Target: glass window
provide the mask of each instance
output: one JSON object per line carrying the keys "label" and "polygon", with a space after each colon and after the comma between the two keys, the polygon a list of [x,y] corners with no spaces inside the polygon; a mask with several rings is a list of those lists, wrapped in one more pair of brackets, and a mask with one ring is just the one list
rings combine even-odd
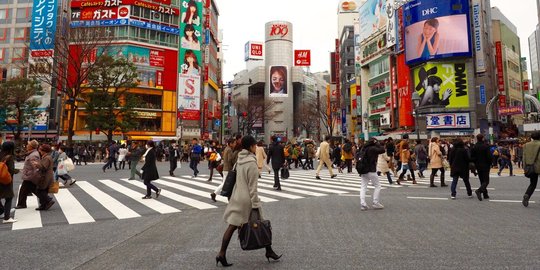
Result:
{"label": "glass window", "polygon": [[28,8],[24,7],[26,8],[17,8],[16,11],[16,22],[19,23],[25,23],[29,21],[28,10]]}
{"label": "glass window", "polygon": [[15,28],[14,31],[14,38],[15,40],[20,39],[25,39],[26,37],[26,28]]}
{"label": "glass window", "polygon": [[25,48],[13,48],[13,55],[12,60],[22,60],[26,58],[26,52]]}
{"label": "glass window", "polygon": [[0,0],[0,4],[13,4],[13,0]]}
{"label": "glass window", "polygon": [[131,16],[140,17],[141,15],[141,8],[136,6],[131,6],[132,12]]}
{"label": "glass window", "polygon": [[8,43],[9,41],[9,37],[10,29],[8,28],[0,28],[0,43]]}
{"label": "glass window", "polygon": [[2,58],[0,59],[0,63],[8,63],[9,53],[9,52],[8,48],[4,48],[0,49],[1,51],[2,49]]}

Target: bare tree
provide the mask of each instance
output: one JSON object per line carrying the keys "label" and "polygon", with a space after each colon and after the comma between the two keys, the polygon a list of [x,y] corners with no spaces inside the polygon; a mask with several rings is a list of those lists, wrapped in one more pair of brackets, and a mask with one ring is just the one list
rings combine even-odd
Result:
{"label": "bare tree", "polygon": [[258,124],[262,124],[266,120],[270,120],[274,118],[275,114],[274,110],[276,103],[266,99],[249,99],[240,97],[242,98],[236,98],[233,102],[233,106],[236,108],[238,117],[238,123],[240,128],[244,134],[249,134],[252,132],[254,125]]}
{"label": "bare tree", "polygon": [[325,129],[328,135],[332,136],[333,133],[335,128],[335,122],[333,118],[334,113],[333,109],[330,104],[329,105],[326,101],[326,97],[321,99],[325,102],[320,102],[320,105],[318,109],[318,113],[317,114]]}
{"label": "bare tree", "polygon": [[43,84],[49,86],[56,91],[61,94],[66,104],[70,105],[68,112],[68,122],[67,126],[68,144],[71,144],[74,133],[74,126],[78,102],[83,101],[82,96],[86,91],[91,91],[86,85],[89,73],[95,68],[95,60],[102,55],[109,53],[107,49],[111,44],[114,36],[109,28],[101,27],[90,27],[72,28],[68,26],[59,33],[54,45],[54,55],[35,57],[30,57],[28,73],[30,77],[34,77]]}
{"label": "bare tree", "polygon": [[320,125],[321,117],[320,119],[318,104],[316,99],[307,99],[300,104],[298,111],[295,115],[297,123],[302,129],[306,131],[307,137],[310,138]]}

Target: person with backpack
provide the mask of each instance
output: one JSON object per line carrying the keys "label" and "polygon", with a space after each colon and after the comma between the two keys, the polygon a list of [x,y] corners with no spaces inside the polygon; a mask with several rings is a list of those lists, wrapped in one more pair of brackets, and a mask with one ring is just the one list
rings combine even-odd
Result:
{"label": "person with backpack", "polygon": [[499,160],[500,164],[499,170],[497,174],[500,176],[501,176],[501,172],[508,166],[510,171],[510,175],[508,176],[514,176],[513,173],[513,166],[511,160],[511,156],[510,151],[507,144],[503,144],[500,149],[500,156]]}
{"label": "person with backpack", "polygon": [[214,141],[210,147],[209,146],[208,157],[208,167],[210,171],[210,175],[208,180],[206,181],[211,182],[212,180],[214,169],[216,169],[220,175],[223,176],[222,172],[218,171],[217,168],[219,165],[222,158],[220,154],[218,153],[214,143]]}
{"label": "person with backpack", "polygon": [[419,139],[415,141],[417,143],[414,149],[414,153],[416,157],[416,161],[418,165],[418,175],[421,179],[425,177],[423,173],[427,168],[427,163],[428,159],[427,155],[427,151],[425,147],[420,139]]}
{"label": "person with backpack", "polygon": [[341,169],[342,159],[342,154],[341,147],[340,143],[336,143],[332,153],[333,161],[333,165],[335,165],[338,170],[339,173],[342,173],[342,167]]}
{"label": "person with backpack", "polygon": [[[3,215],[3,223],[13,223],[17,221],[17,220],[11,217],[12,200],[14,196],[13,187],[13,175],[19,172],[15,167],[15,145],[12,141],[7,141],[2,144],[0,152],[0,215],[0,219]],[[2,198],[5,201],[2,205]]]}
{"label": "person with backpack", "polygon": [[373,201],[372,208],[376,210],[384,209],[384,206],[380,202],[380,196],[381,186],[377,173],[377,163],[379,155],[385,153],[384,147],[379,144],[375,138],[371,138],[363,147],[358,155],[359,157],[357,161],[357,169],[361,177],[361,185],[360,194],[361,206],[360,210],[364,211],[369,209],[369,207],[366,203],[366,195],[368,182],[371,181],[375,188],[373,195]]}
{"label": "person with backpack", "polygon": [[347,169],[347,173],[352,173],[352,165],[354,156],[353,153],[353,146],[351,142],[347,139],[345,139],[345,143],[343,146],[342,152],[341,155],[343,156],[344,162],[344,168],[346,165]]}

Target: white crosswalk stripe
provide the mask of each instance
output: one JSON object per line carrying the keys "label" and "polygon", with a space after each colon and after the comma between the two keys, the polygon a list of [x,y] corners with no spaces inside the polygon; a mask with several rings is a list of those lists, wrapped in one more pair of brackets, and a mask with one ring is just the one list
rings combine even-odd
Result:
{"label": "white crosswalk stripe", "polygon": [[[42,212],[33,210],[38,207],[37,197],[33,196],[27,198],[27,209],[18,209],[14,214],[19,221],[11,225],[11,230],[18,230],[65,224],[93,223],[108,219],[124,219],[140,217],[146,215],[180,213],[187,210],[205,210],[214,209],[225,206],[228,202],[227,198],[218,195],[215,202],[210,201],[210,195],[223,180],[217,175],[212,182],[207,182],[207,176],[192,177],[185,175],[174,177],[165,176],[153,182],[162,190],[159,199],[142,199],[146,191],[146,187],[141,181],[122,179],[117,180],[101,179],[79,179],[75,185],[68,188],[61,188],[58,194],[53,195],[56,203],[49,211]],[[335,178],[331,178],[328,172],[321,171],[321,180],[315,179],[315,171],[291,170],[289,178],[280,180],[282,190],[278,191],[273,189],[274,179],[272,174],[262,174],[258,181],[258,190],[261,201],[268,203],[284,200],[292,200],[333,195],[357,196],[361,181],[360,176],[354,173],[350,174],[340,174]],[[398,188],[417,188],[421,189],[429,187],[429,177],[417,179],[417,185],[409,181],[404,181],[401,186],[395,183],[397,177],[392,177],[394,184],[389,184],[386,175],[381,175],[379,179],[383,189]],[[445,175],[447,184],[451,184],[451,178],[448,171]],[[472,178],[471,183],[478,185],[478,179]],[[436,177],[436,184],[439,185],[440,178]],[[367,188],[374,189],[371,183]],[[461,183],[459,189],[465,189]],[[495,174],[493,178],[500,177]]]}

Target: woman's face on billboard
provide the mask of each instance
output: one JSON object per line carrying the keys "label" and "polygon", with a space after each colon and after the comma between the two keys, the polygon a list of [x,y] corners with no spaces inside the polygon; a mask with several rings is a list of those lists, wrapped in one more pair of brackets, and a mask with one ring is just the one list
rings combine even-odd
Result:
{"label": "woman's face on billboard", "polygon": [[432,37],[437,31],[438,30],[434,27],[426,23],[425,25],[424,23],[423,32],[424,36],[428,37]]}
{"label": "woman's face on billboard", "polygon": [[278,91],[282,89],[283,88],[284,80],[283,76],[280,73],[276,71],[272,73],[271,80],[274,90]]}

